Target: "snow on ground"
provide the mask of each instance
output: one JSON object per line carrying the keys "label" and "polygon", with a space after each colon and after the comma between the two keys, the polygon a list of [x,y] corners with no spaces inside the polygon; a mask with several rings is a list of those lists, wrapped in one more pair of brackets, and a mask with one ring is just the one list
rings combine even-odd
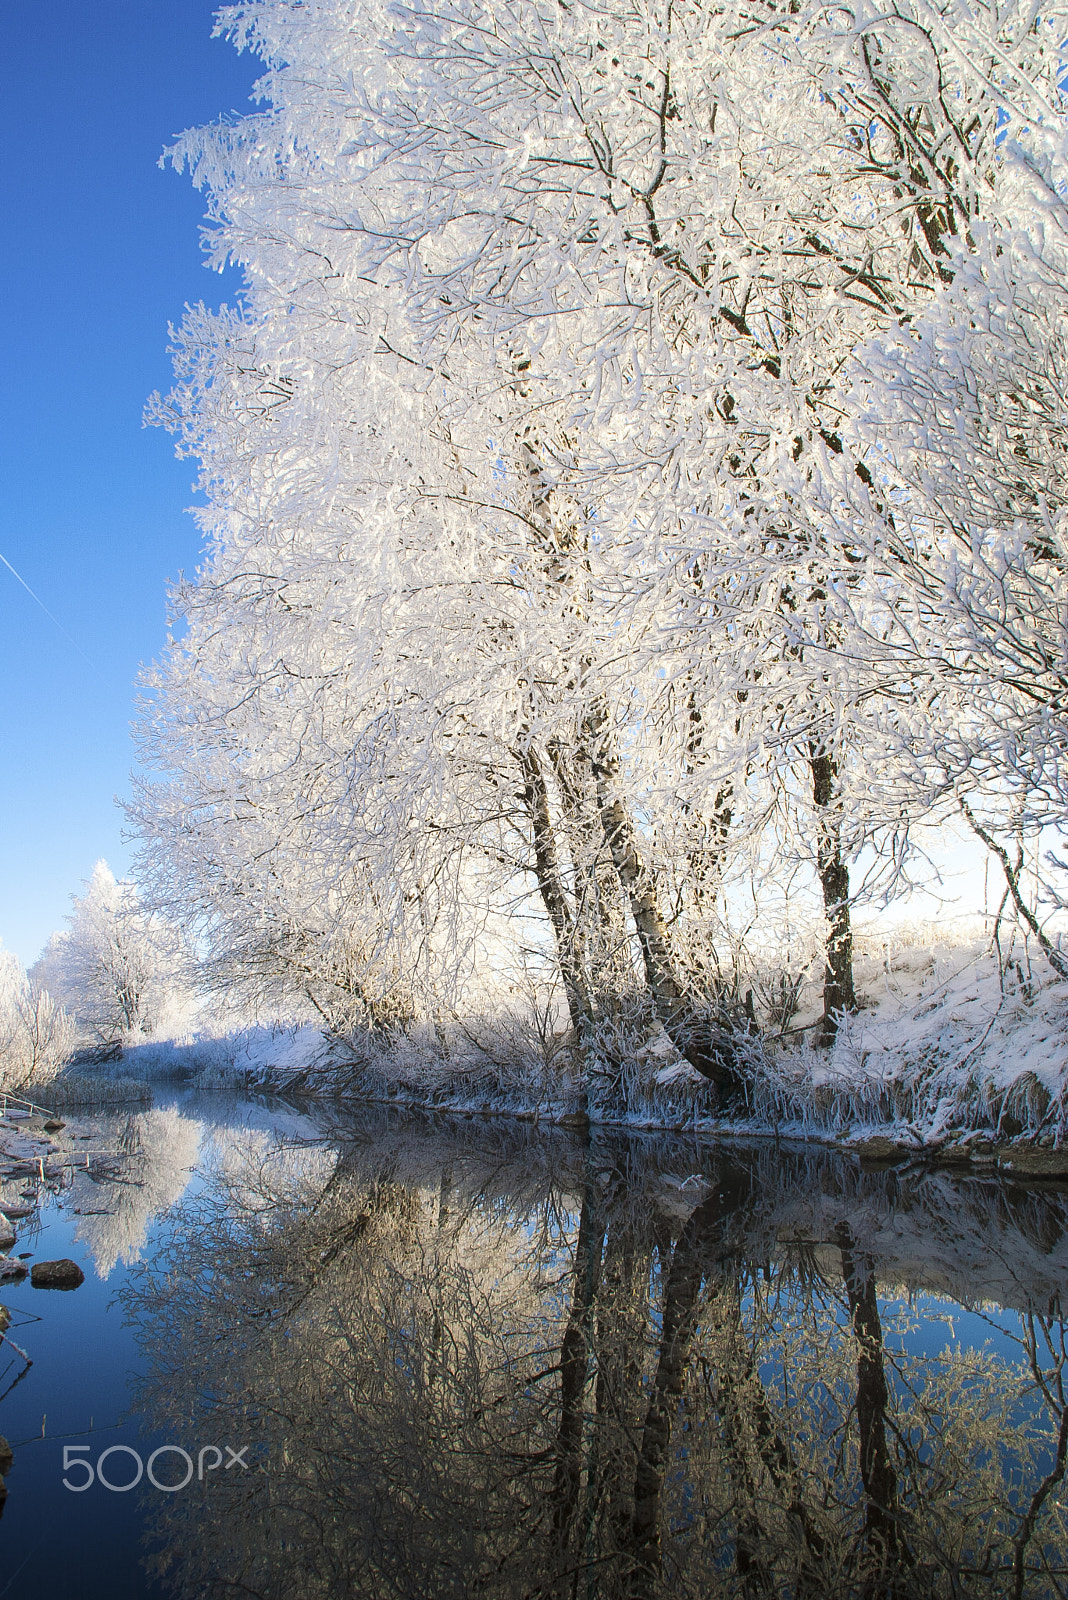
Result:
{"label": "snow on ground", "polygon": [[847,1120],[910,1125],[928,1141],[957,1129],[989,1127],[1009,1136],[1046,1131],[1062,1137],[1068,1106],[1068,984],[1056,977],[1041,949],[1011,929],[997,947],[970,922],[923,926],[882,940],[869,936],[858,941],[857,984],[863,1008],[844,1021],[832,1050],[822,1053],[808,1048],[788,1053],[809,1078],[813,1113],[829,1113],[837,1124]]}

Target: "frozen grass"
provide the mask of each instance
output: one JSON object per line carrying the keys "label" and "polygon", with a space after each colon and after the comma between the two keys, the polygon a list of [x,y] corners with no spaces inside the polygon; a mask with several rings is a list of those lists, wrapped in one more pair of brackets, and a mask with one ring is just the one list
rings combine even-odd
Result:
{"label": "frozen grass", "polygon": [[115,1073],[91,1073],[76,1071],[68,1071],[51,1080],[44,1090],[49,1108],[58,1112],[82,1111],[131,1104],[144,1105],[152,1102],[152,1088],[145,1080]]}

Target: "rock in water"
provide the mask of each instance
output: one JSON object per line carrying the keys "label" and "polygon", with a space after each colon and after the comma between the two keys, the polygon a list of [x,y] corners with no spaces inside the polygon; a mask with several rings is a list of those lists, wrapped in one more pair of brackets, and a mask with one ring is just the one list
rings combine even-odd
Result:
{"label": "rock in water", "polygon": [[1001,1151],[998,1163],[999,1169],[1012,1176],[1028,1179],[1038,1179],[1068,1181],[1068,1150],[1062,1148],[1058,1150],[1028,1147],[1020,1147]]}
{"label": "rock in water", "polygon": [[0,1280],[24,1277],[28,1269],[24,1261],[18,1258],[0,1257]]}
{"label": "rock in water", "polygon": [[79,1266],[69,1257],[53,1261],[39,1262],[32,1267],[31,1282],[34,1287],[43,1288],[74,1289],[83,1283],[84,1275]]}
{"label": "rock in water", "polygon": [[859,1157],[863,1167],[879,1168],[899,1164],[909,1159],[916,1153],[914,1149],[884,1136],[876,1135],[851,1146],[852,1150]]}
{"label": "rock in water", "polygon": [[13,1452],[8,1440],[0,1434],[0,1477],[5,1477],[10,1472],[13,1465]]}

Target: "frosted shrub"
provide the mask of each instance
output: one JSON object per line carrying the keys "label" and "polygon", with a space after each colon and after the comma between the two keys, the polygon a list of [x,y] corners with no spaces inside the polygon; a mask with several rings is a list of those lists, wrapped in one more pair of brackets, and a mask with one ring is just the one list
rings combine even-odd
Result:
{"label": "frosted shrub", "polygon": [[0,950],[0,1085],[7,1092],[30,1091],[33,1086],[48,1084],[74,1048],[76,1033],[74,1021],[51,995],[37,983],[30,980],[13,954]]}

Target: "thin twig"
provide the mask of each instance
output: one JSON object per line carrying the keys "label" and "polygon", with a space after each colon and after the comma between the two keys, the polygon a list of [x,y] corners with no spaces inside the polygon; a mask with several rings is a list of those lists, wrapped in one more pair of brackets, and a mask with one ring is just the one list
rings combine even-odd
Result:
{"label": "thin twig", "polygon": [[1022,862],[1014,869],[1006,850],[977,820],[965,800],[961,796],[959,803],[962,813],[975,833],[987,847],[1001,862],[1008,887],[1018,913],[1035,937],[1055,972],[1062,978],[1068,978],[1068,963],[1041,929],[1034,914],[1024,901],[1019,888],[1019,874]]}

